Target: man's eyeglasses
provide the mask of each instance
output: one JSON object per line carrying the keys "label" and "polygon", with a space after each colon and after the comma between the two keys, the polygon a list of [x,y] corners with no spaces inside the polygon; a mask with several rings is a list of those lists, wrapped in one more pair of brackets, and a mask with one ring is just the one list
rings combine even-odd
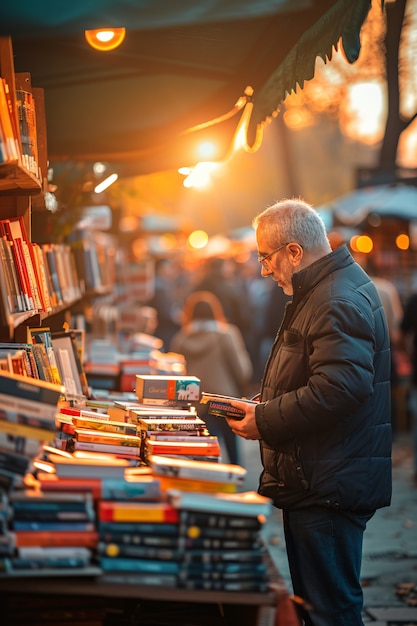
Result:
{"label": "man's eyeglasses", "polygon": [[268,269],[268,265],[267,260],[271,257],[276,253],[289,244],[285,243],[270,253],[262,256],[258,256],[258,261],[262,266],[263,268]]}

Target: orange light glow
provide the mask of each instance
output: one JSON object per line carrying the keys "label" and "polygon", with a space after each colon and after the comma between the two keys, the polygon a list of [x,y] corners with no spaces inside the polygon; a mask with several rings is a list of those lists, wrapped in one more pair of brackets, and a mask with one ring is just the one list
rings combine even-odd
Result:
{"label": "orange light glow", "polygon": [[195,249],[202,249],[207,245],[208,241],[208,236],[206,232],[202,230],[196,230],[191,233],[188,238],[188,244],[190,248]]}
{"label": "orange light glow", "polygon": [[109,28],[105,29],[85,30],[85,36],[87,41],[90,46],[99,51],[108,51],[113,50],[121,45],[125,38],[126,32],[126,28]]}
{"label": "orange light glow", "polygon": [[396,243],[397,247],[401,250],[408,250],[410,246],[410,240],[408,235],[404,233],[400,233],[396,238]]}
{"label": "orange light glow", "polygon": [[350,243],[351,247],[354,252],[359,252],[367,254],[371,252],[373,248],[373,242],[371,238],[367,235],[359,235],[351,238]]}

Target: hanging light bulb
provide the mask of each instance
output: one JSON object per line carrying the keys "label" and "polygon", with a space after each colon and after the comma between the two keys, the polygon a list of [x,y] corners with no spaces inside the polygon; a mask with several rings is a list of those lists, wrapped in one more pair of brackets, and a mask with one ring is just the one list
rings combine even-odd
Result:
{"label": "hanging light bulb", "polygon": [[125,38],[126,32],[126,28],[102,28],[104,29],[86,30],[84,34],[89,45],[95,49],[101,51],[109,51],[119,47]]}

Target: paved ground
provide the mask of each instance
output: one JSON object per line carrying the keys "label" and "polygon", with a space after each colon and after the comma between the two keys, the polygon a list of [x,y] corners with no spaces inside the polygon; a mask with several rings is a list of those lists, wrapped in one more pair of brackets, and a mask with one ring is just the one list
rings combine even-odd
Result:
{"label": "paved ground", "polygon": [[[417,626],[417,488],[412,479],[412,450],[409,436],[403,435],[395,440],[393,448],[393,497],[391,506],[378,511],[369,523],[364,540],[362,579],[364,594],[364,621],[372,626]],[[272,557],[290,592],[291,586],[286,557],[280,511],[274,510],[265,527],[263,533]],[[256,489],[260,466],[257,442],[241,441],[242,465],[248,469],[245,489]]]}

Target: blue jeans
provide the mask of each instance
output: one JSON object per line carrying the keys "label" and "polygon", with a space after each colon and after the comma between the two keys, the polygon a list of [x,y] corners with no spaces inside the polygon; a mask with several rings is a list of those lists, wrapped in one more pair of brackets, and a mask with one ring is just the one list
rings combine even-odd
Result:
{"label": "blue jeans", "polygon": [[288,559],[294,594],[304,600],[305,608],[301,610],[305,626],[363,626],[361,614],[363,606],[363,594],[360,582],[363,536],[367,522],[373,515],[361,515],[331,510],[323,507],[315,507],[308,509],[283,512],[284,529]]}

